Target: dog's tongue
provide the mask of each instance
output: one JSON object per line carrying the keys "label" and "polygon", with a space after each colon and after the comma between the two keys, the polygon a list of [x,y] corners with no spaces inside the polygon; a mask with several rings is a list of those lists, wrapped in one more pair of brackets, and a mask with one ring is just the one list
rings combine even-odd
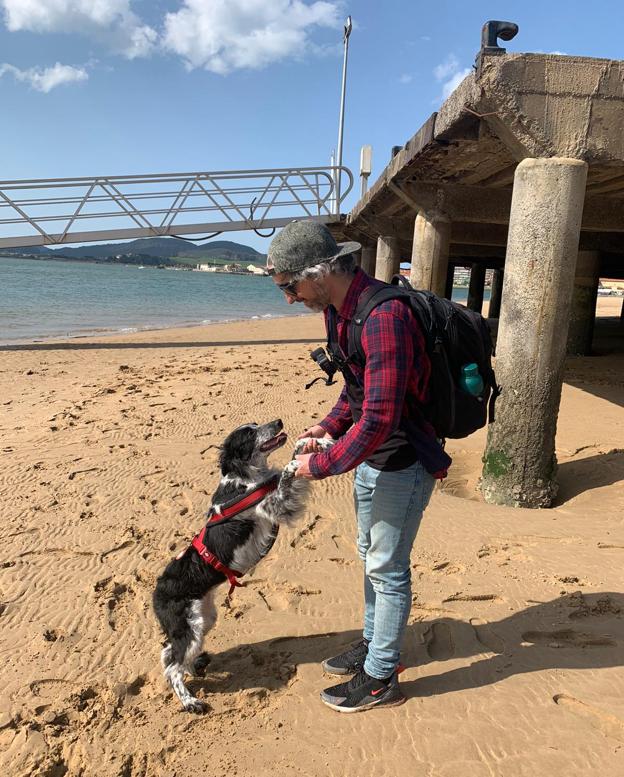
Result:
{"label": "dog's tongue", "polygon": [[272,450],[279,447],[285,443],[287,439],[287,434],[284,432],[282,432],[277,435],[269,440],[261,446],[262,450],[265,451]]}

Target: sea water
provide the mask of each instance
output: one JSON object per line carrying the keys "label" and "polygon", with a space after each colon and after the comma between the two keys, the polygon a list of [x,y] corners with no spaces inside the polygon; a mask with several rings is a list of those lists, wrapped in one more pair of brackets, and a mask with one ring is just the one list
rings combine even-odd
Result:
{"label": "sea water", "polygon": [[[299,304],[288,305],[284,296],[269,277],[220,273],[162,269],[129,265],[39,260],[0,257],[0,343],[19,342],[187,326],[232,321],[308,314],[307,308]],[[466,300],[468,290],[455,288],[452,297],[461,302]]]}
{"label": "sea water", "polygon": [[42,339],[135,331],[302,314],[308,311],[300,305],[289,305],[270,277],[178,270],[167,270],[127,265],[19,259],[0,257],[0,342],[30,341]]}

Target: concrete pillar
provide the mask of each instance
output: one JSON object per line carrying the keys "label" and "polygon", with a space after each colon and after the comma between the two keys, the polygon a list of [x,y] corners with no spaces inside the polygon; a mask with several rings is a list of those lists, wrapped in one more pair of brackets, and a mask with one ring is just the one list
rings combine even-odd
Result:
{"label": "concrete pillar", "polygon": [[390,282],[392,276],[399,273],[400,267],[400,258],[397,239],[392,236],[379,236],[377,243],[375,277],[380,280]]}
{"label": "concrete pillar", "polygon": [[589,355],[591,351],[596,310],[596,306],[600,267],[600,253],[596,251],[579,251],[576,265],[567,344],[567,353],[573,355]]}
{"label": "concrete pillar", "polygon": [[361,267],[364,272],[371,277],[375,277],[376,253],[376,246],[374,245],[363,245],[361,251]]}
{"label": "concrete pillar", "polygon": [[498,333],[496,371],[503,392],[496,403],[496,421],[489,426],[481,487],[487,502],[533,508],[550,506],[557,492],[555,442],[556,427],[561,393],[562,375],[588,164],[579,160],[562,158],[524,159],[515,171],[505,269],[503,300]]}
{"label": "concrete pillar", "polygon": [[488,314],[488,318],[499,318],[501,306],[504,271],[501,267],[493,271],[490,299]]}
{"label": "concrete pillar", "polygon": [[481,313],[483,303],[485,280],[485,273],[486,269],[485,264],[475,262],[472,266],[470,276],[469,288],[468,292],[467,307],[471,310]]}
{"label": "concrete pillar", "polygon": [[444,296],[450,300],[452,299],[455,265],[449,262],[447,273]]}
{"label": "concrete pillar", "polygon": [[415,220],[411,266],[410,281],[414,288],[429,290],[440,296],[444,296],[447,276],[451,227],[450,221],[444,215],[427,213],[420,211]]}

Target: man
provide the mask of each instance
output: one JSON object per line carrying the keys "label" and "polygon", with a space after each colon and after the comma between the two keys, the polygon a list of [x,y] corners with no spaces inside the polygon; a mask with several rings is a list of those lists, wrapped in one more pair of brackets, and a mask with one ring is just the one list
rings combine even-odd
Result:
{"label": "man", "polygon": [[[398,682],[400,648],[411,605],[410,553],[424,511],[430,498],[436,477],[444,477],[451,461],[442,449],[432,428],[420,419],[415,433],[408,420],[420,417],[416,406],[425,400],[430,367],[421,331],[402,300],[391,300],[374,307],[363,328],[361,340],[366,364],[350,364],[353,379],[347,380],[336,405],[323,421],[307,429],[301,436],[336,439],[336,444],[323,453],[312,442],[298,458],[300,466],[295,476],[318,479],[355,469],[354,493],[358,552],[364,563],[364,627],[362,640],[341,654],[323,661],[323,669],[333,675],[353,675],[350,680],[323,690],[320,700],[339,712],[353,712],[377,706],[398,705],[405,701]],[[334,327],[343,356],[347,356],[347,334],[359,297],[368,287],[380,285],[358,268],[353,253],[361,248],[354,242],[338,245],[325,225],[311,221],[293,221],[270,244],[266,267],[290,304],[300,302],[313,311],[324,312],[326,327]]]}

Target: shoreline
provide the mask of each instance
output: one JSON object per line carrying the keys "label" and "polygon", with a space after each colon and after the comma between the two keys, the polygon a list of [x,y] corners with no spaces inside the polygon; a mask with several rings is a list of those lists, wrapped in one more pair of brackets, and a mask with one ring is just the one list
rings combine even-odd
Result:
{"label": "shoreline", "polygon": [[219,320],[204,320],[200,322],[184,323],[179,323],[169,326],[158,326],[128,327],[120,329],[96,329],[76,334],[55,335],[43,336],[31,339],[19,338],[9,340],[0,338],[0,350],[21,346],[40,345],[47,345],[57,343],[68,343],[88,339],[123,337],[135,335],[139,336],[148,333],[171,332],[182,330],[198,329],[204,327],[224,326],[249,322],[280,320],[287,318],[299,318],[316,315],[311,312],[286,313],[286,312],[280,315],[272,313],[241,318],[234,318]]}
{"label": "shoreline", "polygon": [[[276,321],[313,317],[318,315],[309,311],[301,310],[289,314],[287,306],[283,314],[272,313],[242,318],[236,318],[221,320],[174,324],[170,326],[158,326],[134,327],[117,330],[94,330],[79,334],[53,335],[34,338],[23,338],[7,339],[0,337],[0,350],[15,350],[22,346],[45,346],[57,343],[69,343],[102,338],[109,341],[113,338],[139,337],[149,333],[155,333],[184,331],[249,323]],[[597,297],[596,318],[611,318],[619,320],[624,298],[613,295]],[[487,317],[489,302],[485,300],[483,306],[483,315]]]}

